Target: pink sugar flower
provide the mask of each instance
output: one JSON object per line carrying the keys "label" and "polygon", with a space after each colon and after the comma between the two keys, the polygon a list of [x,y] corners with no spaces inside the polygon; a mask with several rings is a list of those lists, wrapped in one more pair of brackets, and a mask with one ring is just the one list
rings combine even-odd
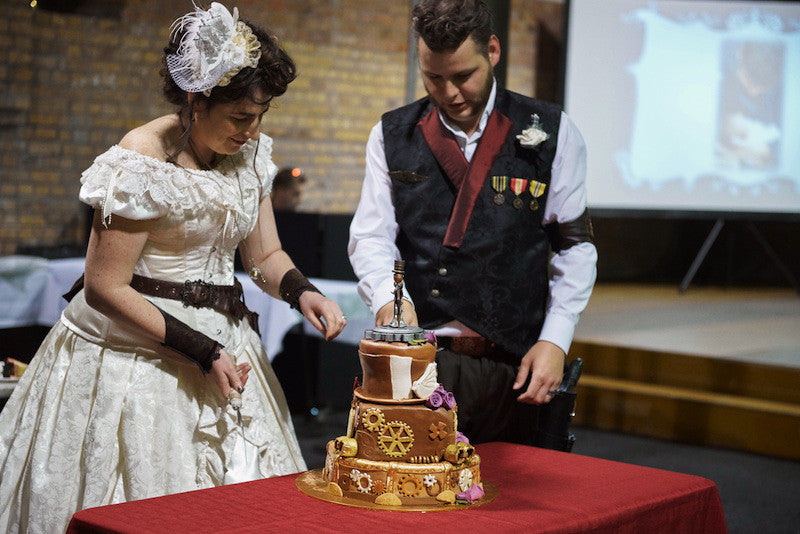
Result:
{"label": "pink sugar flower", "polygon": [[474,501],[482,498],[485,494],[484,490],[480,484],[474,484],[465,492],[463,492],[456,495],[456,500],[462,500],[466,501],[470,504]]}
{"label": "pink sugar flower", "polygon": [[429,408],[436,409],[442,406],[444,400],[441,394],[436,390],[427,398],[426,404]]}

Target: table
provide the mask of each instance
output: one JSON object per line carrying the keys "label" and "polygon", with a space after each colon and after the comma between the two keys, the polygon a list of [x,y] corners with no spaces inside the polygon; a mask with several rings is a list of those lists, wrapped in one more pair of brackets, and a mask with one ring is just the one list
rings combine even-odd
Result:
{"label": "table", "polygon": [[11,328],[38,325],[48,326],[55,323],[66,305],[58,292],[63,288],[69,289],[77,278],[83,271],[83,259],[50,261],[43,258],[27,256],[8,256],[0,258],[0,328]]}
{"label": "table", "polygon": [[[51,326],[57,322],[67,303],[62,297],[83,272],[85,261],[83,257],[50,260],[28,256],[7,256],[0,259],[0,329],[36,325]],[[290,329],[302,321],[304,334],[322,336],[300,313],[292,309],[284,302],[273,298],[262,292],[244,272],[237,272],[236,277],[242,283],[245,300],[249,308],[259,314],[259,327],[263,344],[271,361],[281,351],[284,337]],[[337,302],[348,319],[348,324],[336,340],[356,345],[366,329],[374,325],[374,317],[358,295],[356,282],[311,278],[312,282],[329,298]]]}
{"label": "table", "polygon": [[103,532],[114,533],[178,533],[325,532],[357,532],[381,534],[392,532],[436,532],[659,533],[726,533],[727,529],[718,491],[714,483],[700,477],[532,447],[498,442],[479,445],[475,448],[482,458],[482,477],[497,486],[500,495],[491,503],[461,511],[420,513],[367,510],[317,500],[300,492],[295,486],[296,475],[292,475],[88,509],[75,513],[68,528],[68,534]]}

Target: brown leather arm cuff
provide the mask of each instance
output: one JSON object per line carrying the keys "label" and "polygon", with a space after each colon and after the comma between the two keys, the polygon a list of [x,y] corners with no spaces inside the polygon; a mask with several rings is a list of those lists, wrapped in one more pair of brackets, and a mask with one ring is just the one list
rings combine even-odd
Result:
{"label": "brown leather arm cuff", "polygon": [[197,363],[204,375],[211,371],[213,362],[220,358],[220,351],[224,346],[202,333],[193,329],[172,315],[157,307],[164,318],[166,327],[165,340],[162,344]]}
{"label": "brown leather arm cuff", "polygon": [[286,302],[290,304],[291,308],[300,311],[299,298],[302,293],[306,291],[312,291],[322,294],[297,268],[290,270],[285,274],[280,283],[279,290],[280,297]]}
{"label": "brown leather arm cuff", "polygon": [[554,252],[565,250],[577,244],[584,242],[594,243],[593,238],[594,238],[592,224],[586,209],[579,217],[572,221],[564,223],[560,223],[556,222],[546,225],[544,229],[548,237]]}

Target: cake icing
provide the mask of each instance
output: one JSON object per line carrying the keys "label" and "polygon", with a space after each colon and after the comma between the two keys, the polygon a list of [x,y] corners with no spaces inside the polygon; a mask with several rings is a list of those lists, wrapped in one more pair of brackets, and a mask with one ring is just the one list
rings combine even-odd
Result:
{"label": "cake icing", "polygon": [[388,325],[367,330],[357,349],[364,379],[354,388],[346,434],[328,442],[322,475],[329,494],[362,502],[390,506],[412,506],[461,503],[468,504],[484,496],[480,473],[480,459],[466,437],[457,431],[457,402],[438,382],[435,359],[437,347],[434,334],[418,327],[406,325],[401,316],[401,305],[404,262],[397,260],[393,271],[395,284],[394,320]]}
{"label": "cake icing", "polygon": [[480,476],[480,459],[466,438],[457,431],[457,405],[452,395],[436,382],[435,343],[427,340],[421,343],[389,342],[362,339],[359,345],[359,355],[363,372],[363,382],[355,388],[348,418],[347,433],[329,442],[323,476],[331,493],[362,501],[391,506],[418,505],[461,502],[469,503],[483,495]]}

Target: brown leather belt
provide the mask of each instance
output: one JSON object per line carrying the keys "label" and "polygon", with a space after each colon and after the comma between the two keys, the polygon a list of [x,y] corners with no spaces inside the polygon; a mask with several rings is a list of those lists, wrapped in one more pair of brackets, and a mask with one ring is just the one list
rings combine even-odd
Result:
{"label": "brown leather belt", "polygon": [[518,363],[521,358],[501,348],[486,338],[479,336],[465,336],[463,337],[437,337],[437,344],[441,347],[456,353],[476,357],[489,357],[496,359]]}
{"label": "brown leather belt", "polygon": [[210,308],[238,320],[246,317],[254,331],[259,334],[258,323],[258,314],[249,310],[244,301],[242,284],[234,278],[234,285],[216,285],[200,280],[180,283],[155,279],[134,274],[130,286],[141,293],[151,296],[181,301],[185,307],[190,306],[198,308]]}

